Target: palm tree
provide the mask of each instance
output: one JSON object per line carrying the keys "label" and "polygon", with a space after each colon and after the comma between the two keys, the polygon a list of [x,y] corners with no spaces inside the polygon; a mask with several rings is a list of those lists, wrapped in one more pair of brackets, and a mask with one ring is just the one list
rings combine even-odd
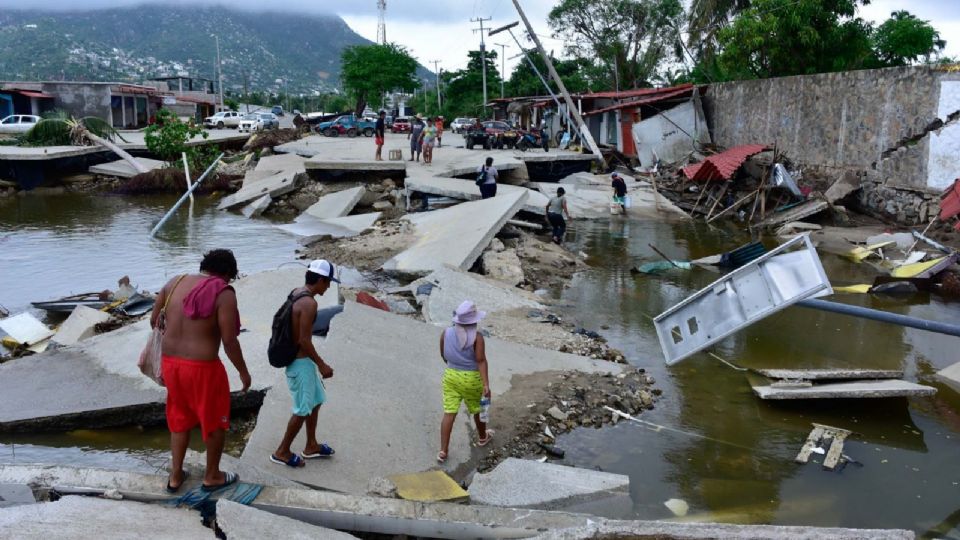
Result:
{"label": "palm tree", "polygon": [[690,7],[688,22],[688,45],[695,48],[701,57],[705,54],[711,55],[715,52],[717,31],[728,23],[731,17],[750,6],[750,0],[692,0]]}
{"label": "palm tree", "polygon": [[93,144],[102,146],[110,150],[126,161],[139,173],[147,173],[148,169],[112,141],[114,135],[127,143],[109,123],[99,117],[86,117],[77,119],[58,112],[40,120],[37,124],[21,137],[20,143],[26,146],[58,146],[63,145],[86,146]]}

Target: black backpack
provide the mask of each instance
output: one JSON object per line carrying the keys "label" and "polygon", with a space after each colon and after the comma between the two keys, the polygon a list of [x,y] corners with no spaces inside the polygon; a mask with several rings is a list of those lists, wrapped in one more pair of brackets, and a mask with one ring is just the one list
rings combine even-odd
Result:
{"label": "black backpack", "polygon": [[485,184],[487,179],[487,170],[485,166],[483,166],[477,177],[475,182],[477,186]]}
{"label": "black backpack", "polygon": [[296,358],[299,347],[293,338],[292,317],[293,304],[300,299],[312,295],[308,292],[302,292],[296,295],[292,292],[274,316],[272,326],[272,333],[267,352],[270,365],[277,368],[284,368],[290,365]]}

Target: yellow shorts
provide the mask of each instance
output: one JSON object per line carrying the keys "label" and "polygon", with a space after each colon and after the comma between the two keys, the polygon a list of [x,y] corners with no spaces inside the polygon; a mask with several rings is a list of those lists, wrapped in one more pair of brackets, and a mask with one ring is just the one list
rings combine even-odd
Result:
{"label": "yellow shorts", "polygon": [[477,414],[481,411],[480,401],[483,391],[483,384],[482,379],[478,371],[463,371],[450,368],[445,368],[442,380],[443,413],[458,413],[461,401],[465,401],[469,414]]}

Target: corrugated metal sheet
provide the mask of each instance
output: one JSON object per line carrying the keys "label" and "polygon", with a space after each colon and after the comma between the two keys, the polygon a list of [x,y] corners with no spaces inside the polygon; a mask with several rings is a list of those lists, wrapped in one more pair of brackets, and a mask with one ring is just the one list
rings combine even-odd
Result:
{"label": "corrugated metal sheet", "polygon": [[672,92],[683,89],[690,90],[695,86],[692,84],[683,84],[678,86],[662,88],[649,88],[618,91],[612,91],[583,94],[576,96],[584,99],[593,98],[625,99],[652,95],[660,93]]}
{"label": "corrugated metal sheet", "polygon": [[651,104],[671,99],[689,96],[693,90],[692,86],[675,89],[670,92],[663,92],[648,96],[642,99],[621,103],[600,109],[584,112],[583,116],[589,116],[625,108],[634,107]]}
{"label": "corrugated metal sheet", "polygon": [[753,155],[768,149],[768,145],[760,144],[754,144],[735,147],[709,157],[702,162],[690,165],[682,169],[683,174],[689,179],[697,181],[724,180],[729,181],[746,159]]}
{"label": "corrugated metal sheet", "polygon": [[957,179],[944,193],[941,200],[939,218],[941,220],[946,220],[960,213],[960,179]]}

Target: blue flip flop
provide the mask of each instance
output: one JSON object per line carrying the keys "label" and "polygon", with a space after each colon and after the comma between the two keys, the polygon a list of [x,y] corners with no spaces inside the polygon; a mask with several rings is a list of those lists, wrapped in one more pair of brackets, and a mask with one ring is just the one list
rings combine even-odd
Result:
{"label": "blue flip flop", "polygon": [[210,485],[202,484],[201,487],[202,492],[209,493],[218,491],[236,483],[239,479],[239,474],[224,471],[224,482],[217,485]]}
{"label": "blue flip flop", "polygon": [[292,453],[290,458],[285,461],[277,457],[273,454],[270,455],[270,461],[277,464],[284,465],[288,466],[292,468],[299,468],[303,466],[304,462],[302,458],[298,454]]}
{"label": "blue flip flop", "polygon": [[335,454],[335,450],[331,447],[325,443],[322,443],[318,452],[310,454],[305,453],[301,454],[304,459],[308,459],[327,458],[331,457]]}

